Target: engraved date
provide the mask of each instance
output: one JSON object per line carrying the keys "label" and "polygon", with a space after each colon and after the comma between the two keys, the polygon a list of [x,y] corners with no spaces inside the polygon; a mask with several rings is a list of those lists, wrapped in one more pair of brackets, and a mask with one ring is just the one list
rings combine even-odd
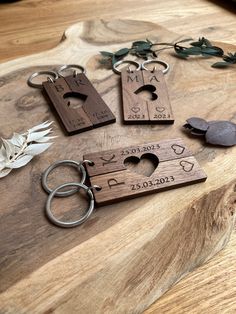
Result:
{"label": "engraved date", "polygon": [[124,156],[132,154],[147,152],[149,152],[160,148],[160,145],[158,144],[152,144],[154,145],[149,145],[141,147],[132,148],[130,149],[126,149],[121,151],[121,155]]}
{"label": "engraved date", "polygon": [[175,180],[174,176],[170,176],[166,177],[162,177],[154,180],[150,180],[142,182],[142,183],[131,184],[131,190],[137,190],[151,188],[156,187],[163,184],[168,183],[175,181]]}

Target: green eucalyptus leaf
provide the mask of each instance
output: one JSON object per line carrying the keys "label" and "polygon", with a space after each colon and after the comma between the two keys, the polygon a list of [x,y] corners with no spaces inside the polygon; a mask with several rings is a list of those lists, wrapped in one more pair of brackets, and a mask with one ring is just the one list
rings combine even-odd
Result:
{"label": "green eucalyptus leaf", "polygon": [[145,41],[141,42],[141,40],[138,45],[136,44],[131,47],[137,51],[148,50],[149,52],[151,48],[151,44],[147,42],[143,42]]}
{"label": "green eucalyptus leaf", "polygon": [[113,53],[105,51],[100,51],[101,52],[99,53],[105,57],[112,57],[113,55]]}
{"label": "green eucalyptus leaf", "polygon": [[200,47],[203,45],[201,43],[197,42],[193,42],[189,44],[192,46],[196,47]]}
{"label": "green eucalyptus leaf", "polygon": [[140,54],[144,54],[145,55],[153,51],[149,50],[144,50],[140,48],[141,49],[136,49],[136,51],[135,52]]}
{"label": "green eucalyptus leaf", "polygon": [[129,49],[127,48],[123,48],[119,50],[115,53],[116,58],[117,57],[122,57],[126,56],[129,52]]}
{"label": "green eucalyptus leaf", "polygon": [[139,46],[143,44],[147,44],[149,42],[143,41],[136,41],[132,43],[132,47]]}
{"label": "green eucalyptus leaf", "polygon": [[202,50],[201,47],[189,47],[191,48],[187,48],[182,52],[187,54],[190,55],[200,55],[202,54]]}
{"label": "green eucalyptus leaf", "polygon": [[203,38],[199,38],[199,40],[195,42],[190,43],[191,46],[197,47],[201,47],[203,44]]}
{"label": "green eucalyptus leaf", "polygon": [[222,56],[223,54],[223,50],[221,48],[212,46],[213,47],[208,47],[202,48],[202,53],[203,55],[207,55],[208,57],[208,55],[217,56]]}
{"label": "green eucalyptus leaf", "polygon": [[217,62],[211,65],[213,68],[224,68],[229,66],[230,64],[226,62],[222,61],[221,62]]}
{"label": "green eucalyptus leaf", "polygon": [[224,54],[224,52],[222,48],[215,46],[213,46],[208,49],[214,49],[217,53],[218,56],[223,56]]}

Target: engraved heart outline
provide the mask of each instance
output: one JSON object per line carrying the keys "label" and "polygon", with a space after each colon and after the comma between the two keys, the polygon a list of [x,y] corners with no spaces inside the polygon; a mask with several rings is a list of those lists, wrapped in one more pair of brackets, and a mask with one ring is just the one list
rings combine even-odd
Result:
{"label": "engraved heart outline", "polygon": [[139,107],[132,107],[131,110],[132,112],[137,113],[141,110]]}
{"label": "engraved heart outline", "polygon": [[[145,153],[140,156],[141,157],[135,156],[129,156],[124,159],[124,164],[125,168],[133,173],[144,176],[145,177],[151,177],[158,167],[159,163],[159,159],[155,154],[149,153]],[[148,170],[147,167],[145,169],[142,163],[146,161],[144,160],[148,161],[149,165],[149,168],[151,164],[152,169],[146,173],[144,173]]]}
{"label": "engraved heart outline", "polygon": [[[144,99],[142,100],[150,101],[154,101],[158,99],[158,95],[156,94],[157,90],[155,86],[150,84],[145,84],[147,85],[144,85],[138,88],[134,93],[135,94],[140,98]],[[142,93],[144,92],[148,92],[150,97],[151,98],[147,99],[138,94]]]}
{"label": "engraved heart outline", "polygon": [[171,147],[172,149],[176,155],[180,155],[183,154],[184,150],[185,152],[185,147],[178,144],[175,144],[171,145]]}
{"label": "engraved heart outline", "polygon": [[183,159],[180,163],[180,165],[185,172],[191,172],[194,166],[194,163],[184,160]]}
{"label": "engraved heart outline", "polygon": [[164,107],[156,107],[156,111],[161,113],[165,111],[167,109]]}

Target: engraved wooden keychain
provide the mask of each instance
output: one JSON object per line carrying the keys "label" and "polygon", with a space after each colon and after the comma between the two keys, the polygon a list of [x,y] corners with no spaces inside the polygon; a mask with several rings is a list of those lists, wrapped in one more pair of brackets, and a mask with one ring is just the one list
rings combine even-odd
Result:
{"label": "engraved wooden keychain", "polygon": [[[174,139],[117,149],[88,154],[84,155],[83,161],[79,162],[71,160],[66,160],[58,161],[51,165],[44,173],[42,177],[42,185],[44,189],[49,195],[46,204],[46,214],[51,222],[61,227],[73,227],[81,224],[87,220],[93,212],[95,204],[98,206],[109,204],[140,196],[174,188],[205,181],[207,177],[197,161],[181,139]],[[78,221],[67,222],[57,219],[52,212],[51,207],[51,202],[55,196],[64,197],[80,192],[81,188],[85,191],[89,201],[89,205],[84,215]],[[61,165],[69,165],[77,168],[82,175],[81,182],[76,182],[66,183],[59,186],[52,190],[47,186],[47,178],[51,171]],[[132,160],[136,163],[144,158],[148,158],[155,164],[155,168],[152,174],[149,176],[132,171],[126,166],[126,162]],[[89,185],[85,184],[86,179],[90,181]],[[65,188],[70,189],[65,191]]]}
{"label": "engraved wooden keychain", "polygon": [[[31,87],[42,88],[50,100],[60,119],[67,133],[71,135],[108,124],[116,121],[115,117],[91,83],[85,75],[85,70],[82,66],[76,65],[64,65],[57,72],[51,71],[42,71],[34,73],[28,78],[28,83]],[[84,102],[81,108],[71,108],[68,99],[70,97],[76,97],[82,99]],[[40,84],[34,83],[33,80],[37,77],[45,74],[49,76],[47,81]],[[81,73],[74,71],[72,75],[64,76],[63,72],[69,69],[79,69]]]}
{"label": "engraved wooden keychain", "polygon": [[[174,123],[174,119],[164,76],[169,71],[169,64],[160,60],[147,60],[140,64],[136,61],[122,60],[115,63],[113,67],[114,72],[121,75],[121,80],[123,104],[123,113],[124,123],[129,124],[133,124],[148,123],[152,124],[156,123],[159,124],[161,123],[170,124]],[[154,63],[160,64],[165,67],[162,71],[157,69],[154,65],[153,70],[149,70],[146,66]],[[132,64],[136,66],[136,70],[131,70],[129,66],[119,71],[118,66],[124,63]],[[149,94],[149,97],[142,98],[142,94]]]}

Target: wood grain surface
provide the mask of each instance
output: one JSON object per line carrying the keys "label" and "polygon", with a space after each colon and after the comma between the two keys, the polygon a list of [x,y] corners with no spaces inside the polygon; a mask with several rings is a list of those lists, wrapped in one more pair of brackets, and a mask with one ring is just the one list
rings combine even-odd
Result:
{"label": "wood grain surface", "polygon": [[196,37],[203,35],[216,41],[223,40],[230,43],[235,43],[235,34],[236,24],[235,15],[236,11],[235,6],[230,1],[212,0],[169,0],[150,0],[146,1],[128,0],[122,0],[118,1],[110,0],[103,0],[99,1],[93,0],[69,0],[65,1],[51,0],[46,1],[38,0],[25,0],[7,4],[0,3],[1,42],[0,51],[1,60],[7,60],[12,59],[18,56],[27,55],[55,47],[61,40],[61,35],[68,26],[81,20],[89,20],[99,18],[109,19],[122,18],[152,21],[180,34]]}
{"label": "wood grain surface", "polygon": [[[196,37],[203,35],[211,39],[219,40],[221,39],[233,43],[235,39],[236,22],[235,17],[235,11],[227,2],[198,0],[186,1],[150,1],[144,4],[140,3],[134,7],[135,1],[125,1],[125,5],[114,3],[110,1],[103,1],[96,4],[91,1],[87,1],[80,4],[80,10],[76,10],[79,2],[75,1],[62,2],[56,1],[45,2],[29,0],[9,5],[1,5],[0,13],[1,33],[1,60],[8,59],[53,47],[60,41],[61,34],[68,25],[79,19],[87,19],[97,15],[109,17],[119,16],[143,19],[149,19],[178,32]],[[235,313],[235,248],[236,239],[234,234],[228,246],[208,263],[194,271],[173,288],[150,308],[149,313]],[[208,158],[215,158],[214,150],[208,149]],[[25,98],[25,105],[30,107],[29,99],[22,97],[22,103]],[[14,276],[7,273],[7,280],[12,280]],[[36,93],[34,97],[39,103],[41,100]],[[206,154],[205,148],[200,156]],[[226,114],[221,109],[222,117]],[[223,102],[228,101],[229,97],[226,97]],[[23,268],[27,269],[27,262]],[[94,10],[90,9],[92,3]],[[6,134],[10,136],[11,131]]]}

